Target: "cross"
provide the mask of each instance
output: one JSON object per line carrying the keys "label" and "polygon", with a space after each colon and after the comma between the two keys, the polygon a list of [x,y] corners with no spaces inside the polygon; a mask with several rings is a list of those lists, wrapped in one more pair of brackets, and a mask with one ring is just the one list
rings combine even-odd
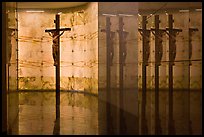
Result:
{"label": "cross", "polygon": [[[45,32],[48,32],[51,37],[52,35],[53,41],[52,49],[54,61],[54,65],[56,68],[56,119],[54,129],[54,134],[59,134],[60,132],[60,127],[59,129],[60,125],[60,51],[59,53],[60,49],[60,37],[64,32],[65,31],[69,31],[72,29],[70,28],[66,28],[60,29],[60,15],[56,14],[56,19],[54,21],[56,27],[55,29],[45,30]],[[60,31],[64,31],[61,33],[60,35]]]}
{"label": "cross", "polygon": [[169,104],[168,110],[169,114],[168,119],[168,134],[170,135],[175,134],[175,126],[173,114],[174,107],[173,96],[173,67],[176,56],[176,36],[179,32],[183,32],[182,31],[181,29],[176,29],[173,27],[174,23],[173,15],[171,14],[169,14],[168,17],[168,28],[165,29],[168,31],[169,41],[169,77],[168,79],[169,83],[168,87],[169,86],[168,96]]}

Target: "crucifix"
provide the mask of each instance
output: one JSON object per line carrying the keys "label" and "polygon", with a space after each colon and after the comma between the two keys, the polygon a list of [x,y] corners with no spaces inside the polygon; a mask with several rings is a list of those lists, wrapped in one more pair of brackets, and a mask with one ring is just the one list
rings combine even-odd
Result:
{"label": "crucifix", "polygon": [[142,72],[142,107],[141,114],[142,112],[141,119],[141,134],[143,135],[148,134],[148,128],[147,124],[148,126],[146,115],[146,99],[147,83],[147,70],[148,62],[150,54],[150,31],[151,30],[147,29],[147,25],[148,21],[147,20],[147,16],[143,16],[142,19],[142,27],[143,28],[139,29],[139,32],[142,36],[143,55]]}
{"label": "crucifix", "polygon": [[8,66],[11,66],[11,62],[12,48],[12,37],[15,37],[15,32],[18,30],[14,28],[9,28],[7,29],[8,35],[7,39],[8,37],[8,55],[7,62]]}
{"label": "crucifix", "polygon": [[[56,68],[56,118],[53,134],[59,134],[60,132],[60,37],[64,32],[65,31],[69,31],[72,29],[70,28],[66,28],[60,29],[60,15],[56,14],[56,19],[54,21],[56,28],[54,29],[46,30],[44,31],[49,33],[49,34],[53,39],[52,51],[53,53],[54,65]],[[60,31],[62,31],[61,35],[60,32]]]}
{"label": "crucifix", "polygon": [[163,42],[162,38],[164,34],[167,31],[164,29],[160,29],[160,24],[161,22],[159,18],[159,15],[155,15],[155,28],[153,29],[151,29],[151,31],[155,37],[155,134],[158,135],[162,134],[161,120],[159,112],[159,81],[160,74],[159,73],[159,67],[160,69],[163,53],[163,45],[162,41]]}
{"label": "crucifix", "polygon": [[192,123],[190,115],[190,94],[191,90],[190,83],[190,78],[191,74],[190,73],[192,64],[191,60],[192,54],[192,41],[193,39],[192,38],[193,34],[197,31],[199,31],[198,28],[189,28],[189,53],[188,60],[189,58],[188,62],[189,60],[188,69],[188,91],[189,105],[189,133],[191,136],[193,132],[192,131]]}
{"label": "crucifix", "polygon": [[113,45],[114,43],[115,32],[111,31],[111,20],[109,16],[107,16],[106,19],[106,29],[102,29],[101,32],[106,32],[106,44],[107,48],[106,52],[107,56],[106,61],[107,65],[106,63],[106,89],[107,93],[106,96],[107,102],[106,107],[107,111],[106,115],[107,113],[107,134],[115,134],[114,131],[114,127],[111,112],[111,66],[113,65],[114,49]]}
{"label": "crucifix", "polygon": [[169,98],[169,106],[168,110],[169,108],[168,129],[168,133],[169,135],[173,135],[175,134],[175,130],[173,114],[173,109],[174,111],[173,106],[173,66],[176,64],[174,64],[176,57],[176,36],[180,33],[178,32],[182,32],[182,30],[180,29],[176,29],[173,27],[174,21],[173,16],[171,13],[168,17],[168,25],[169,27],[165,29],[169,32],[167,33],[169,37],[169,96],[168,94]]}
{"label": "crucifix", "polygon": [[125,117],[124,104],[124,69],[127,53],[127,47],[126,49],[127,40],[126,40],[128,36],[129,33],[125,31],[124,30],[124,26],[123,17],[120,16],[119,19],[119,28],[118,32],[119,38],[119,92],[120,96],[119,94],[120,106],[120,134],[126,134],[127,129],[127,125]]}

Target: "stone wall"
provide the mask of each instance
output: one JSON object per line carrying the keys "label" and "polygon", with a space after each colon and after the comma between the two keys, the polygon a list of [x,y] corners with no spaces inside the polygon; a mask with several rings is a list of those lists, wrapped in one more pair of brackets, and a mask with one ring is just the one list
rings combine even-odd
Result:
{"label": "stone wall", "polygon": [[[60,9],[61,15],[60,24],[61,28],[70,27],[71,31],[64,32],[64,33],[61,37],[60,45],[61,61],[61,90],[85,90],[91,92],[97,93],[97,72],[98,64],[97,66],[98,42],[97,32],[98,28],[98,7],[97,3],[94,2],[74,8]],[[19,67],[19,89],[37,90],[46,89],[55,89],[55,67],[53,66],[52,47],[52,40],[48,33],[45,33],[45,29],[53,29],[55,26],[54,22],[55,14],[59,12],[59,8],[58,11],[54,10],[47,10],[43,13],[29,13],[24,10],[19,11]]]}

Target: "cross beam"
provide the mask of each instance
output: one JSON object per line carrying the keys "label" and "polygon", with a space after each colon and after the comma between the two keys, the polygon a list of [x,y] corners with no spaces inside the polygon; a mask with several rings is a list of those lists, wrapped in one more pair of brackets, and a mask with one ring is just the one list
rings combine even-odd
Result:
{"label": "cross beam", "polygon": [[45,30],[45,32],[50,32],[63,31],[71,31],[71,28],[64,28],[60,29],[53,29]]}
{"label": "cross beam", "polygon": [[[69,31],[72,29],[70,28],[66,28],[60,29],[60,15],[56,14],[56,19],[54,21],[56,29],[55,27],[55,29],[45,30],[45,32],[49,32],[53,33],[52,38],[53,36],[53,48],[56,48],[54,49],[53,50],[53,55],[55,63],[56,69],[56,118],[53,134],[60,134],[60,37],[63,33],[60,34],[59,32],[61,31],[65,32],[63,31]],[[54,55],[54,54],[56,55],[56,60]]]}

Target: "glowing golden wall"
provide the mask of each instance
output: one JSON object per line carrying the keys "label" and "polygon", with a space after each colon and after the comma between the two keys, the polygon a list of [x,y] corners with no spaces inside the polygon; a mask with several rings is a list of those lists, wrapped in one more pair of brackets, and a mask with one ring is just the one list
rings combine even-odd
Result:
{"label": "glowing golden wall", "polygon": [[[65,32],[61,37],[60,46],[61,60],[61,90],[68,90],[72,89],[77,90],[88,90],[92,92],[96,93],[97,85],[97,80],[98,64],[97,66],[98,42],[97,34],[98,26],[98,7],[97,3],[88,3],[86,5],[74,8],[62,9],[60,25],[62,27],[71,27],[72,30],[69,32]],[[53,65],[52,50],[52,40],[48,33],[45,33],[45,29],[50,29],[55,27],[54,22],[56,11],[54,10],[45,10],[45,13],[29,13],[25,11],[20,11],[19,14],[19,88],[22,89],[55,89],[55,69]]]}

